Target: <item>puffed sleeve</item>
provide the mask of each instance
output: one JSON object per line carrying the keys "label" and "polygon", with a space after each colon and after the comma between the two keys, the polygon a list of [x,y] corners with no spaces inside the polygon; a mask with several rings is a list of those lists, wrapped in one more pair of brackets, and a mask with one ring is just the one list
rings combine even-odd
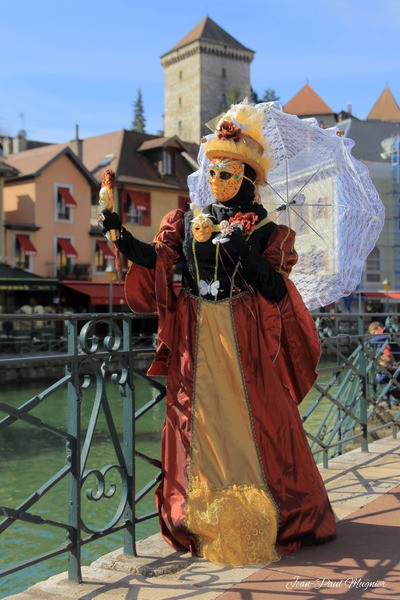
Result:
{"label": "puffed sleeve", "polygon": [[278,273],[282,273],[283,276],[288,277],[293,267],[298,262],[298,256],[294,247],[295,237],[296,233],[285,225],[277,225],[274,229],[269,238],[268,243],[264,251],[263,256],[267,259],[271,265]]}
{"label": "puffed sleeve", "polygon": [[126,277],[125,286],[125,293],[128,304],[134,312],[156,312],[158,316],[158,345],[153,363],[147,374],[156,375],[165,375],[167,371],[173,335],[176,297],[173,290],[173,273],[174,265],[182,259],[182,245],[184,232],[183,223],[183,211],[178,209],[169,213],[163,218],[158,232],[153,241],[153,247],[156,253],[155,268],[149,268],[133,263]]}
{"label": "puffed sleeve", "polygon": [[174,265],[181,261],[183,257],[182,248],[184,232],[183,225],[183,210],[177,209],[167,214],[161,221],[159,230],[153,241],[157,255],[163,254],[163,248],[166,248],[170,252]]}

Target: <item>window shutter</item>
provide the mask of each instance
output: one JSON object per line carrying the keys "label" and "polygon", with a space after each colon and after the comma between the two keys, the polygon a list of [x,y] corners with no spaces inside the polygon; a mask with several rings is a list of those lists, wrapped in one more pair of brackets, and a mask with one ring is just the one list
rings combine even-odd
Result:
{"label": "window shutter", "polygon": [[186,212],[188,208],[190,202],[190,198],[186,196],[179,196],[178,199],[178,208],[182,210],[184,212]]}

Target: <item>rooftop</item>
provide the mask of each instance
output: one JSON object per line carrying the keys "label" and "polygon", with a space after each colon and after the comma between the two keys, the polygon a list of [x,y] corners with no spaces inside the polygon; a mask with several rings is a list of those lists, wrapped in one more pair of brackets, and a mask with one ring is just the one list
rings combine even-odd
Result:
{"label": "rooftop", "polygon": [[181,48],[196,41],[206,41],[241,50],[252,52],[252,51],[236,40],[209,17],[207,16],[201,21],[182,39],[168,52],[166,54],[170,52]]}
{"label": "rooftop", "polygon": [[387,162],[388,159],[383,156],[385,152],[385,147],[381,144],[385,140],[400,135],[400,124],[398,123],[379,121],[361,121],[357,119],[350,118],[339,123],[339,127],[344,131],[345,136],[355,141],[355,145],[351,152],[356,159],[374,162]]}
{"label": "rooftop", "polygon": [[400,109],[393,95],[388,86],[386,86],[371,110],[367,117],[367,120],[375,120],[395,122],[400,122]]}
{"label": "rooftop", "polygon": [[[82,140],[82,160],[78,159],[71,149],[68,143],[50,145],[10,155],[6,161],[20,172],[20,177],[36,176],[41,173],[43,169],[61,155],[66,154],[80,166],[94,184],[101,181],[103,170],[109,168],[115,171],[117,181],[135,184],[150,185],[175,189],[187,189],[187,176],[193,171],[193,160],[197,159],[198,147],[195,143],[182,142],[177,138],[162,138],[158,136],[140,132],[122,129],[118,131],[91,137]],[[178,150],[175,156],[175,177],[166,180],[160,173],[157,165],[146,153],[137,151],[156,149],[163,147],[173,147]],[[189,156],[192,162],[187,161]]]}
{"label": "rooftop", "polygon": [[334,114],[334,112],[314,90],[308,83],[293,97],[283,107],[284,112],[300,116],[308,116]]}

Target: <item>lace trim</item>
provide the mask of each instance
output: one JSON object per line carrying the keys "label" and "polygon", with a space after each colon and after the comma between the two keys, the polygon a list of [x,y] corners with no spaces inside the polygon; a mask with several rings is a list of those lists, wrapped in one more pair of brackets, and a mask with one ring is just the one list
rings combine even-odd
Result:
{"label": "lace trim", "polygon": [[262,564],[267,565],[278,561],[280,557],[275,547],[278,525],[276,509],[267,492],[262,485],[236,485],[226,488],[219,488],[206,484],[198,485],[197,478],[192,478],[192,490],[188,493],[186,518],[188,527],[200,542],[199,554],[213,563],[227,565]]}

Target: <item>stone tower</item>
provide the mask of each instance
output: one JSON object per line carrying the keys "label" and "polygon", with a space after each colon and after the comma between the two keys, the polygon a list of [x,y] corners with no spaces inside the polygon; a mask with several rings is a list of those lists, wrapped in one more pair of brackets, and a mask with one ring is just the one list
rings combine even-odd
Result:
{"label": "stone tower", "polygon": [[161,63],[164,69],[165,79],[164,135],[168,137],[178,135],[182,140],[199,143],[201,136],[211,132],[204,126],[207,122],[228,108],[230,104],[251,94],[250,79],[250,65],[255,53],[241,44],[207,16],[187,35],[168,52],[161,57]]}

